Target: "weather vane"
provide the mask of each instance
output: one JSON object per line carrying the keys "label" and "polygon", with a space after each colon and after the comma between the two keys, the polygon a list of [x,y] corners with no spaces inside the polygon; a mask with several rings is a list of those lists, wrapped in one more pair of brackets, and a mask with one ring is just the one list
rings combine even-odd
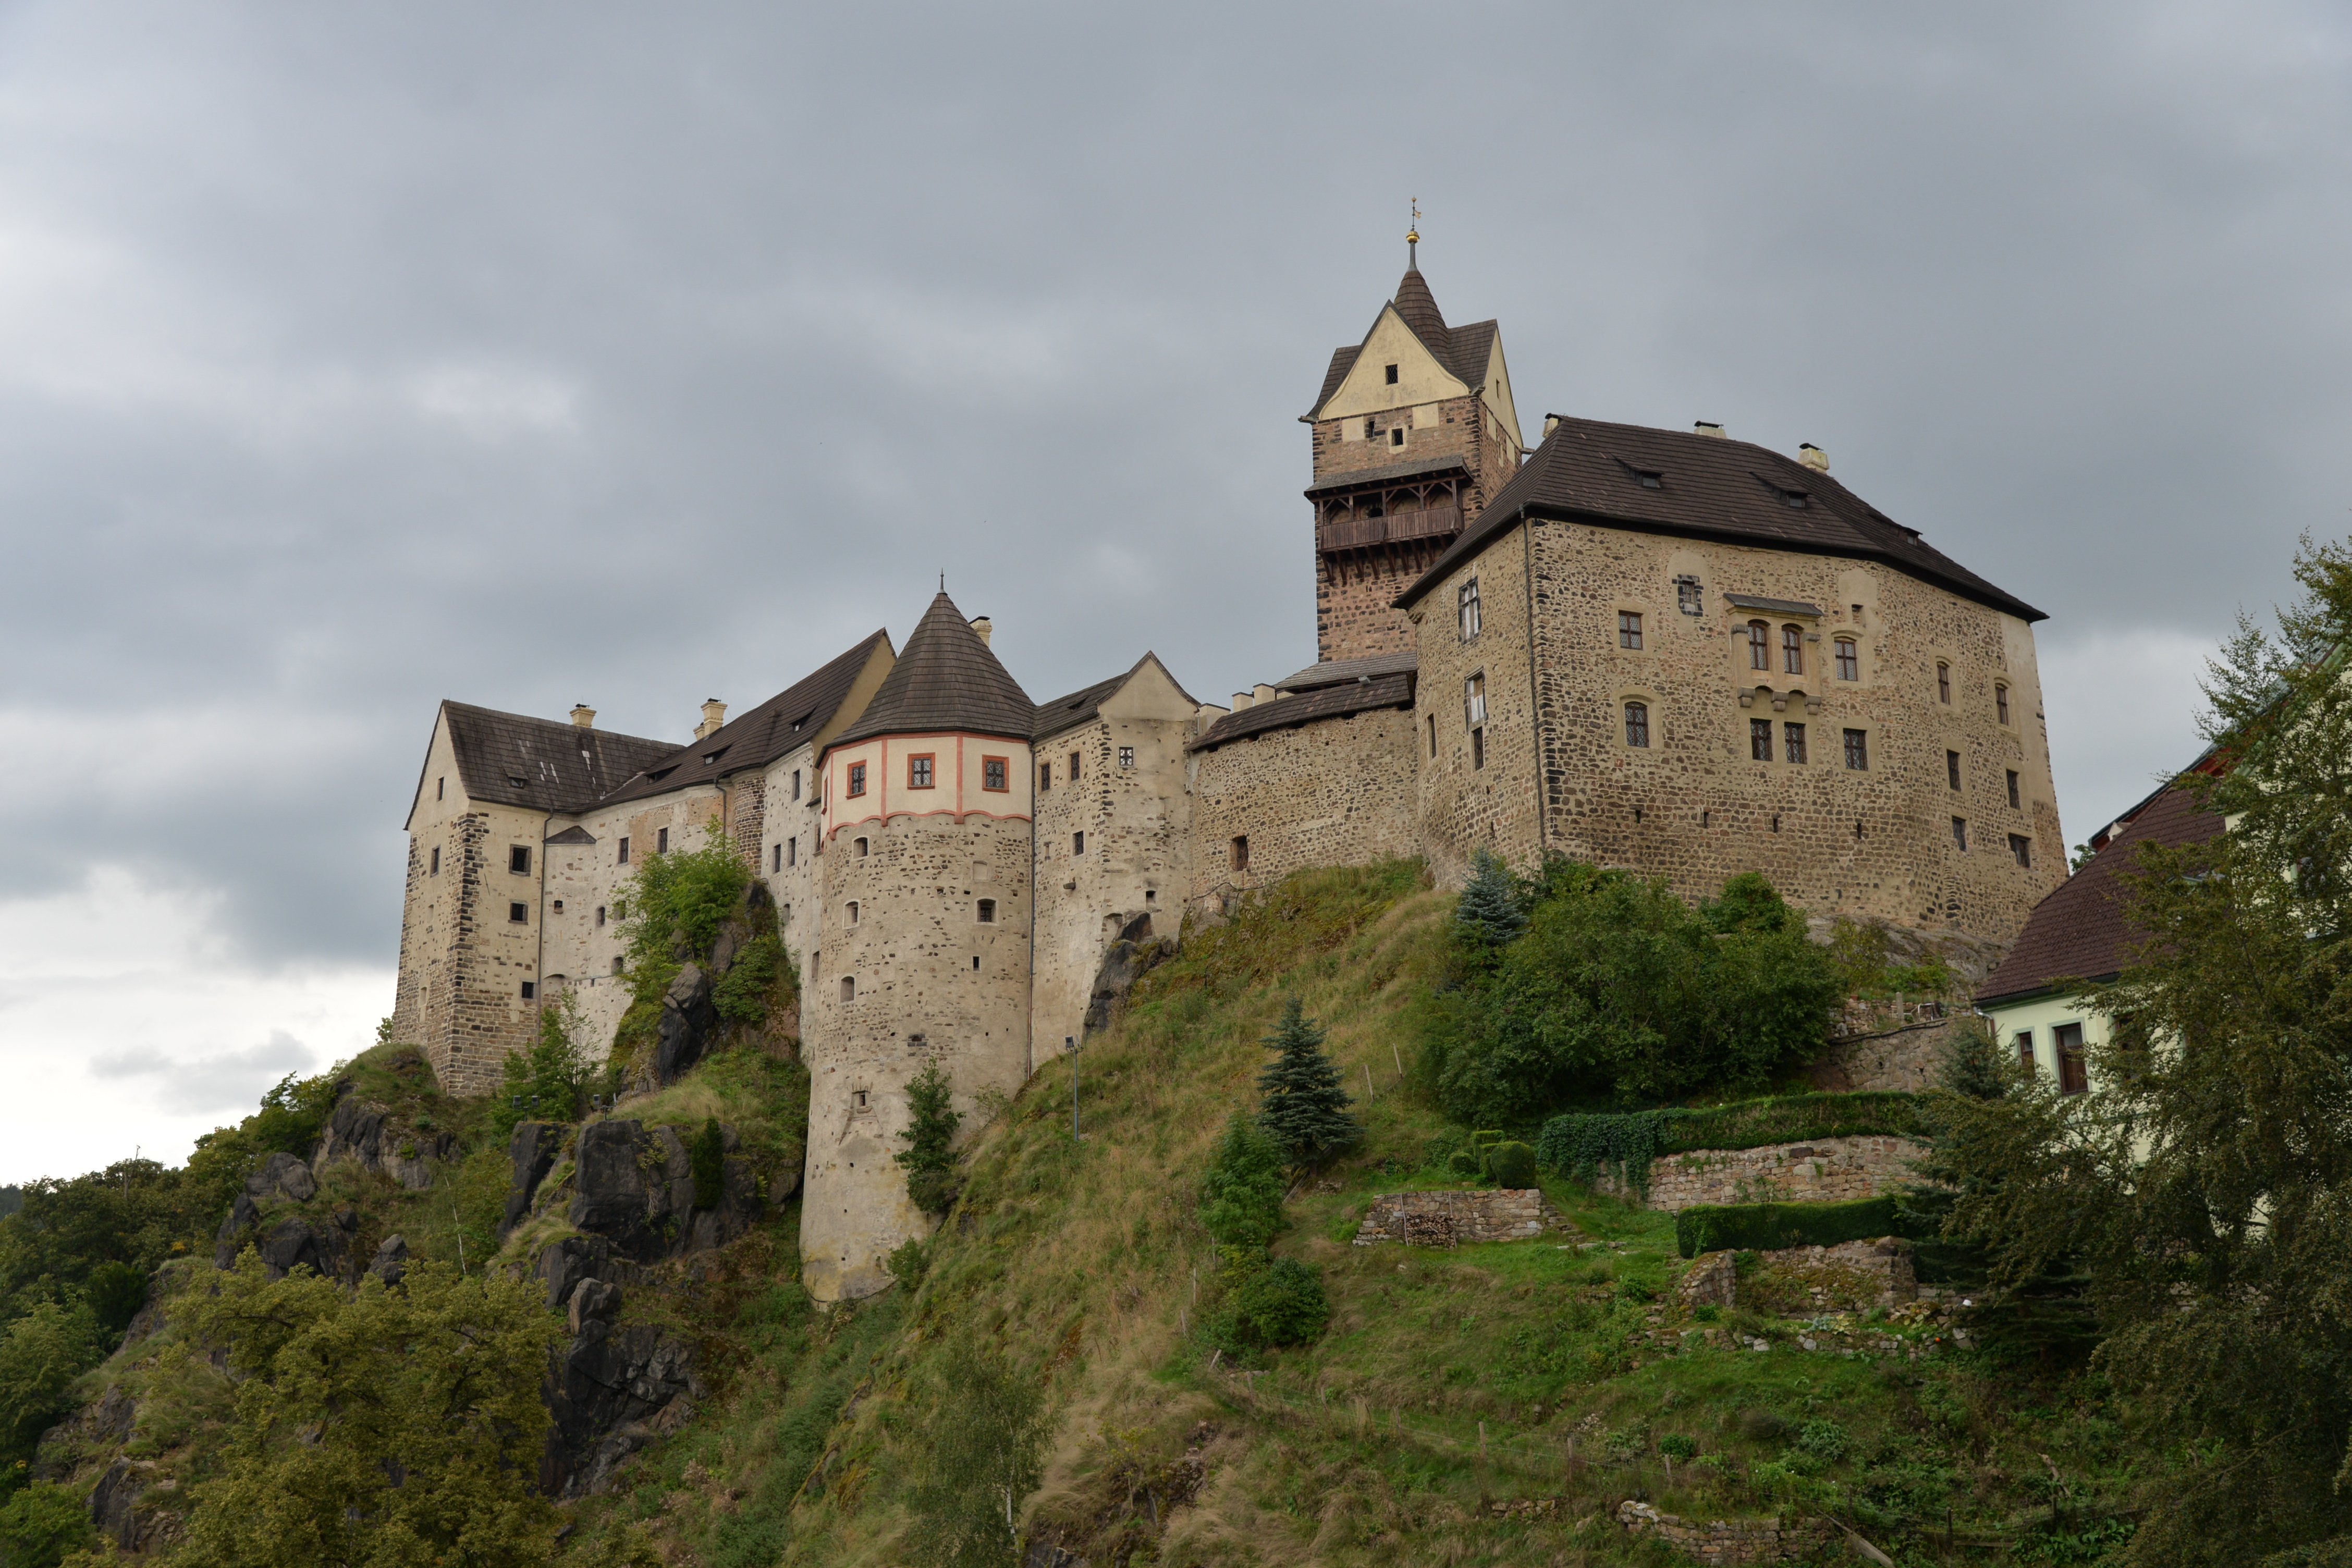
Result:
{"label": "weather vane", "polygon": [[1409,247],[1409,268],[1417,269],[1417,248],[1418,234],[1417,229],[1419,214],[1417,195],[1412,198],[1411,222],[1407,237]]}

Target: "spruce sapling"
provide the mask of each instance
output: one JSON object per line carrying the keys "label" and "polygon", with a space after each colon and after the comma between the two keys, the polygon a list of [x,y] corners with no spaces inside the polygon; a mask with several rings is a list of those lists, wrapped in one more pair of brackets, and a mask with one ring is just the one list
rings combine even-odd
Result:
{"label": "spruce sapling", "polygon": [[1527,916],[1517,886],[1503,863],[1490,849],[1480,848],[1474,857],[1472,879],[1459,898],[1454,917],[1457,937],[1475,949],[1500,948],[1518,937],[1527,928]]}
{"label": "spruce sapling", "polygon": [[1349,1110],[1352,1101],[1342,1086],[1339,1068],[1322,1048],[1325,1032],[1303,1014],[1303,1003],[1295,995],[1288,999],[1280,1026],[1264,1042],[1280,1054],[1262,1073],[1258,1083],[1264,1100],[1259,1121],[1281,1146],[1293,1165],[1303,1168],[1316,1165],[1355,1142],[1361,1130]]}

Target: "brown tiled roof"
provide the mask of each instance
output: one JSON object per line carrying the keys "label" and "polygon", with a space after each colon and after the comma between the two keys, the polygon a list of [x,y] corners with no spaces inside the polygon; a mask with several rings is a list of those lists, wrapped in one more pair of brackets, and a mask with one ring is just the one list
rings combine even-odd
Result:
{"label": "brown tiled roof", "polygon": [[[1407,608],[1467,559],[1517,524],[1521,508],[1532,514],[1886,563],[1937,586],[2032,621],[2046,618],[2041,612],[1960,566],[1830,478],[1758,445],[1694,434],[1554,416],[1559,423],[1519,471],[1487,504],[1479,518],[1395,604]],[[1641,483],[1644,472],[1660,478],[1655,489]]]}
{"label": "brown tiled roof", "polygon": [[597,799],[655,761],[677,750],[676,742],[648,739],[445,700],[441,709],[450,731],[461,784],[469,800],[544,811],[569,811]]}
{"label": "brown tiled roof", "polygon": [[615,802],[642,798],[699,784],[709,784],[743,770],[764,767],[817,734],[831,721],[878,646],[887,649],[889,641],[887,630],[878,629],[813,673],[710,733],[646,764],[645,771],[627,781],[608,798]]}
{"label": "brown tiled roof", "polygon": [[862,716],[828,744],[838,745],[883,734],[962,731],[1027,740],[1035,723],[1035,707],[945,593],[940,592],[911,633],[902,653]]}
{"label": "brown tiled roof", "polygon": [[1268,699],[1218,721],[1188,746],[1188,751],[1206,750],[1268,731],[1377,709],[1412,706],[1414,677],[1409,673],[1397,673],[1321,689],[1303,694]]}
{"label": "brown tiled roof", "polygon": [[2126,918],[2124,875],[2134,868],[2139,847],[2149,844],[2174,846],[2204,842],[2222,832],[2222,818],[2200,810],[2188,792],[2177,784],[2162,792],[2084,867],[2050,893],[2035,908],[2007,958],[1983,981],[1976,999],[1979,1005],[2035,994],[2063,979],[2103,980],[2120,972],[2141,936]]}
{"label": "brown tiled roof", "polygon": [[[1391,301],[1404,321],[1438,362],[1475,391],[1482,386],[1499,322],[1493,319],[1457,327],[1448,327],[1423,275],[1414,268],[1404,273]],[[1361,353],[1361,344],[1336,349],[1312,409],[1301,420],[1313,421],[1341,384]]]}
{"label": "brown tiled roof", "polygon": [[1360,678],[1413,673],[1417,668],[1417,654],[1412,650],[1402,650],[1311,665],[1274,684],[1278,690],[1299,692],[1358,681]]}
{"label": "brown tiled roof", "polygon": [[[1037,705],[1031,738],[1037,741],[1093,719],[1097,714],[1101,703],[1126,685],[1147,663],[1159,663],[1156,654],[1148,650],[1136,664],[1124,672],[1068,695]],[[1170,681],[1188,701],[1193,700],[1171,673]],[[1163,673],[1167,673],[1165,665],[1160,665]]]}
{"label": "brown tiled roof", "polygon": [[1460,453],[1449,453],[1328,474],[1302,492],[1310,499],[1349,489],[1467,469],[1467,459]]}

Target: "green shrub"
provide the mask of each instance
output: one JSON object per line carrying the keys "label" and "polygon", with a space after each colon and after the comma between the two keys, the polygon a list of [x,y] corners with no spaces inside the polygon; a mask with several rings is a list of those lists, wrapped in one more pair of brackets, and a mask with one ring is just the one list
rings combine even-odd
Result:
{"label": "green shrub", "polygon": [[1697,1205],[1685,1209],[1676,1215],[1676,1237],[1679,1254],[1686,1258],[1727,1247],[1769,1251],[1805,1246],[1824,1246],[1898,1234],[1901,1223],[1895,1198],[1890,1196],[1838,1203],[1757,1204],[1728,1205]]}
{"label": "green shrub", "polygon": [[1280,1144],[1253,1117],[1237,1110],[1228,1122],[1202,1181],[1201,1223],[1231,1263],[1254,1264],[1283,1226],[1285,1153]]}
{"label": "green shrub", "polygon": [[1233,1301],[1237,1328],[1244,1338],[1255,1342],[1276,1347],[1307,1343],[1320,1336],[1328,1321],[1330,1309],[1318,1272],[1302,1263],[1280,1258],[1250,1276],[1234,1289]]}
{"label": "green shrub", "polygon": [[71,1488],[47,1481],[35,1481],[15,1493],[0,1509],[0,1561],[12,1568],[56,1568],[68,1553],[95,1543],[95,1535],[83,1498]]}
{"label": "green shrub", "polygon": [[1825,1462],[1834,1462],[1845,1457],[1851,1447],[1851,1440],[1844,1427],[1831,1420],[1818,1419],[1806,1421],[1798,1429],[1795,1445],[1801,1449]]}
{"label": "green shrub", "polygon": [[1482,1162],[1477,1152],[1467,1149],[1458,1149],[1448,1157],[1445,1167],[1449,1173],[1457,1176],[1474,1178],[1481,1173]]}
{"label": "green shrub", "polygon": [[[490,1110],[492,1133],[502,1141],[522,1121],[573,1121],[579,1118],[583,1101],[596,1074],[583,1045],[587,1027],[577,992],[567,989],[558,1000],[539,1008],[537,1037],[529,1047],[503,1058],[501,1088]],[[414,1158],[413,1144],[403,1148],[403,1158]]]}
{"label": "green shrub", "polygon": [[906,1172],[908,1198],[926,1213],[943,1214],[952,1203],[957,1188],[952,1141],[962,1116],[952,1109],[952,1085],[936,1061],[929,1063],[907,1085],[911,1121],[902,1135],[910,1146],[894,1157]]}
{"label": "green shrub", "polygon": [[110,1343],[123,1333],[146,1301],[148,1277],[134,1266],[119,1262],[107,1262],[93,1268],[83,1285],[83,1294],[103,1338]]}
{"label": "green shrub", "polygon": [[1424,1145],[1423,1168],[1443,1171],[1452,1170],[1451,1159],[1462,1147],[1461,1140],[1451,1134],[1439,1134],[1429,1139]]}
{"label": "green shrub", "polygon": [[753,1026],[763,1021],[778,1000],[797,989],[793,963],[779,937],[770,934],[754,937],[739,951],[727,971],[719,976],[713,987],[713,1004],[721,1017],[730,1023]]}
{"label": "green shrub", "polygon": [[1670,1434],[1659,1438],[1657,1446],[1660,1452],[1676,1460],[1688,1461],[1696,1457],[1697,1446],[1694,1439],[1684,1434]]}
{"label": "green shrub", "polygon": [[735,910],[753,879],[751,869],[715,816],[705,824],[705,841],[699,848],[649,855],[614,892],[619,934],[626,946],[625,972],[636,1003],[657,1005],[686,962],[709,963],[721,925]]}
{"label": "green shrub", "polygon": [[1646,1191],[1648,1166],[1655,1158],[1704,1150],[1737,1150],[1857,1135],[1920,1136],[1927,1131],[1925,1098],[1910,1093],[1885,1091],[1860,1093],[1815,1093],[1766,1098],[1701,1109],[1665,1108],[1631,1112],[1570,1113],[1549,1119],[1538,1135],[1537,1151],[1540,1164],[1583,1181],[1605,1173],[1638,1191]]}
{"label": "green shrub", "polygon": [[1500,1186],[1507,1188],[1527,1188],[1535,1185],[1537,1168],[1536,1150],[1525,1142],[1507,1142],[1493,1145],[1486,1151],[1485,1162],[1487,1174]]}

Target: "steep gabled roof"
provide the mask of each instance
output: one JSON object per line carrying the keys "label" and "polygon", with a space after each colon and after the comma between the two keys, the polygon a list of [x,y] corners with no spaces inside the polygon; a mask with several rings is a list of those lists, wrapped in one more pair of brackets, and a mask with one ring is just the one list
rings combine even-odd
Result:
{"label": "steep gabled roof", "polygon": [[828,743],[828,747],[886,734],[964,731],[1027,741],[1035,721],[1035,707],[943,591],[936,596],[863,715]]}
{"label": "steep gabled roof", "polygon": [[1554,416],[1558,424],[1517,474],[1487,504],[1478,519],[1394,605],[1408,608],[1465,562],[1519,522],[1519,512],[1885,563],[1949,592],[2034,622],[2047,616],[1926,544],[1917,531],[1897,524],[1830,477],[1758,445],[1702,435]]}
{"label": "steep gabled roof", "polygon": [[620,801],[642,798],[700,784],[711,784],[728,774],[767,766],[799,745],[815,738],[833,719],[871,658],[890,647],[887,631],[878,629],[813,673],[698,741],[674,747],[624,784],[609,799]]}
{"label": "steep gabled roof", "polygon": [[1269,731],[1378,709],[1412,707],[1413,700],[1413,675],[1403,672],[1361,679],[1344,684],[1326,687],[1299,695],[1267,699],[1221,719],[1188,745],[1187,751],[1202,751]]}
{"label": "steep gabled roof", "polygon": [[1148,665],[1157,666],[1183,700],[1197,707],[1197,700],[1192,698],[1152,651],[1148,651],[1126,671],[1077,691],[1037,705],[1032,740],[1038,741],[1096,718],[1102,704],[1122,689]]}
{"label": "steep gabled roof", "polygon": [[2095,856],[2036,905],[2018,940],[2001,963],[1981,984],[1976,1000],[1979,1006],[2037,994],[2063,979],[2105,980],[2119,973],[2144,935],[2126,919],[2125,874],[2134,868],[2139,847],[2150,844],[2170,847],[2208,841],[2223,831],[2222,818],[2200,810],[2189,792],[2175,783],[2147,803]]}
{"label": "steep gabled roof", "polygon": [[643,738],[445,700],[440,710],[449,729],[462,787],[469,800],[550,812],[572,810],[595,800],[660,758],[677,751],[677,742]]}
{"label": "steep gabled roof", "polygon": [[[1449,328],[1423,275],[1413,267],[1405,272],[1390,304],[1437,363],[1475,392],[1483,386],[1499,322],[1494,319]],[[1373,328],[1368,328],[1365,337],[1356,346],[1336,348],[1313,407],[1301,419],[1310,422],[1318,417],[1354,366]]]}

